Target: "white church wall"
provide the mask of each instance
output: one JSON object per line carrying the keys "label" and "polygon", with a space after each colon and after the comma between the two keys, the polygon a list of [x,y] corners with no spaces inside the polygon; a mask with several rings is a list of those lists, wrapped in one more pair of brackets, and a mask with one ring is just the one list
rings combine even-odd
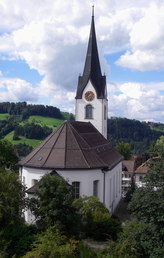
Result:
{"label": "white church wall", "polygon": [[118,205],[121,199],[121,180],[122,174],[121,176],[122,168],[122,162],[121,162],[111,170],[107,172],[105,172],[105,204],[107,208],[108,208],[111,213],[113,213]]}
{"label": "white church wall", "polygon": [[44,175],[51,172],[52,170],[37,169],[35,168],[25,167],[21,168],[20,166],[20,175],[22,183],[28,188],[31,188],[36,182],[35,180],[39,181],[43,175]]}
{"label": "white church wall", "polygon": [[[111,213],[113,213],[119,203],[121,196],[121,172],[122,166],[120,162],[116,167],[109,171],[103,173],[101,169],[76,170],[56,170],[56,172],[64,178],[70,185],[74,182],[80,182],[80,196],[90,196],[94,195],[93,188],[94,181],[97,181],[98,185],[98,194],[97,196],[101,202],[105,202],[104,203]],[[45,170],[26,167],[19,171],[22,173],[22,182],[29,188],[33,186],[35,181],[33,180],[40,180],[42,176],[46,174],[51,172],[53,170]],[[25,211],[25,218],[28,223],[32,223],[34,218],[29,211]],[[103,179],[105,175],[105,180]],[[103,186],[105,182],[105,187]]]}
{"label": "white church wall", "polygon": [[[76,121],[79,121],[90,122],[97,128],[100,133],[104,135],[104,137],[107,137],[107,113],[108,107],[107,108],[108,102],[108,101],[104,99],[97,99],[97,94],[93,86],[90,81],[89,81],[85,88],[84,93],[83,91],[82,99],[77,99],[76,102]],[[87,104],[91,104],[93,107],[93,119],[86,119],[85,114],[85,108]],[[87,101],[85,98],[85,94],[87,91],[91,91],[94,93],[95,97],[92,101]],[[104,107],[106,104],[106,110]],[[106,112],[106,114],[103,113]],[[106,116],[106,119],[103,118],[105,118]]]}
{"label": "white church wall", "polygon": [[[24,217],[25,221],[29,223],[30,224],[35,224],[36,220],[34,215],[31,213],[30,209],[26,209],[24,213]],[[34,195],[32,194],[27,194],[27,197],[30,199],[34,197]]]}
{"label": "white church wall", "polygon": [[98,182],[98,195],[97,197],[101,200],[99,201],[103,202],[103,174],[101,170],[102,169],[89,169],[87,170],[59,170],[56,172],[60,175],[71,184],[74,182],[80,182],[80,196],[92,196],[93,194],[93,182],[97,180]]}

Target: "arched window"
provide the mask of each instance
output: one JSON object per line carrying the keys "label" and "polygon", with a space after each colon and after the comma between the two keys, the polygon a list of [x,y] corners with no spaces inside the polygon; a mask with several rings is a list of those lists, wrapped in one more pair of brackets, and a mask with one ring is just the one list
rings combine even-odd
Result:
{"label": "arched window", "polygon": [[98,197],[98,180],[94,180],[96,181],[93,181],[93,195],[97,197]]}
{"label": "arched window", "polygon": [[107,117],[106,111],[107,113],[106,104],[104,107],[104,118],[106,121]]}
{"label": "arched window", "polygon": [[73,190],[73,195],[74,199],[78,199],[80,196],[80,182],[72,182]]}
{"label": "arched window", "polygon": [[91,104],[87,104],[89,105],[86,105],[85,110],[86,108],[85,112],[86,110],[85,114],[85,118],[88,119],[92,119],[93,117],[93,108]]}

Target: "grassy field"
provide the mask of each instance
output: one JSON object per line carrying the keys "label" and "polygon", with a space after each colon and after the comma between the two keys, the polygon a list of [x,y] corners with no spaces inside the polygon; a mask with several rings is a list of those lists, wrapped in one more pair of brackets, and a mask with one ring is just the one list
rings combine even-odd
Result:
{"label": "grassy field", "polygon": [[10,115],[7,113],[3,114],[0,114],[0,120],[6,120],[6,117]]}
{"label": "grassy field", "polygon": [[[57,129],[57,127],[61,125],[64,121],[64,120],[57,119],[49,117],[35,116],[30,116],[28,119],[20,123],[22,125],[23,125],[28,122],[33,122],[41,126],[47,126],[51,128],[52,128],[53,131]],[[6,139],[10,141],[13,145],[21,143],[24,143],[33,147],[34,148],[38,146],[41,141],[41,140],[32,139],[28,139],[20,136],[20,140],[14,141],[13,140],[14,131],[12,131],[4,137]],[[0,114],[0,115],[4,115],[5,114]],[[3,117],[4,116],[0,116],[1,117]],[[5,120],[5,115],[4,118]],[[1,120],[3,120],[2,118]]]}
{"label": "grassy field", "polygon": [[24,125],[25,123],[30,122],[30,123],[33,122],[41,126],[47,126],[53,129],[54,130],[65,121],[63,120],[49,117],[37,116],[30,116],[28,119],[20,123],[20,125]]}
{"label": "grassy field", "polygon": [[4,139],[7,139],[8,140],[14,145],[21,143],[25,144],[24,143],[33,147],[34,148],[36,148],[39,144],[40,142],[41,144],[41,140],[32,139],[28,139],[24,137],[20,137],[22,136],[18,137],[21,139],[17,141],[13,141],[13,137],[14,131],[11,132],[4,137]]}

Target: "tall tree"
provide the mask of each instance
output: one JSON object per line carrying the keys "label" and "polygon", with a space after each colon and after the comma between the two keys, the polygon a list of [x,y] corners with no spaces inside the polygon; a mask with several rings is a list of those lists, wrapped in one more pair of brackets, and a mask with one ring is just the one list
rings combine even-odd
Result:
{"label": "tall tree", "polygon": [[10,170],[14,170],[15,169],[15,165],[18,161],[19,160],[17,155],[12,144],[7,140],[0,140],[0,168],[1,168],[5,169],[6,167],[12,169]]}
{"label": "tall tree", "polygon": [[121,155],[123,155],[126,160],[130,158],[132,154],[131,155],[130,144],[128,143],[122,142],[118,142],[120,143],[117,143],[115,147],[117,150],[118,151],[119,151]]}
{"label": "tall tree", "polygon": [[41,229],[45,229],[51,226],[55,226],[68,235],[77,233],[76,231],[78,224],[78,216],[75,209],[72,205],[73,199],[72,194],[71,187],[63,178],[58,175],[44,175],[38,184],[38,189],[35,195],[37,197],[31,199],[30,204],[30,208],[37,220],[37,224]]}
{"label": "tall tree", "polygon": [[[164,211],[164,157],[151,158],[151,162],[146,165],[149,166],[149,170],[146,175],[144,179],[145,185],[137,189],[134,193],[131,201],[128,207],[134,216],[141,222],[145,223],[146,227],[152,229],[153,235],[150,236],[150,232],[145,235],[143,232],[141,236],[145,238],[144,247],[144,251],[146,247],[146,250],[149,256],[146,257],[160,257],[162,251],[163,253],[164,239],[164,215],[163,217]],[[153,236],[153,248],[148,249],[151,245],[150,240]]]}

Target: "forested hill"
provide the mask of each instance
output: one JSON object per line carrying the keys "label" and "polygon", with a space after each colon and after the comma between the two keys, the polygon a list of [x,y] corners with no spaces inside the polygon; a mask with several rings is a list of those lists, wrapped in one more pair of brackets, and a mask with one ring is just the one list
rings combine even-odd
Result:
{"label": "forested hill", "polygon": [[[65,114],[57,108],[52,106],[36,105],[28,104],[25,102],[11,103],[13,102],[4,102],[0,104],[0,139],[3,139],[5,137],[10,138],[13,144],[16,144],[21,142],[26,143],[30,146],[29,142],[25,140],[27,139],[42,140],[46,137],[60,124],[65,120],[73,120],[74,116],[71,114]],[[155,123],[149,122],[149,123],[123,118],[111,117],[113,118],[108,119],[108,139],[114,147],[118,142],[125,142],[130,144],[132,152],[137,155],[144,153],[148,150],[152,142],[156,141],[161,135],[164,135],[164,124],[159,123]],[[52,119],[59,119],[59,122],[57,126],[56,121],[51,122],[51,126],[47,125],[50,123],[44,122],[42,123],[33,119],[33,116],[42,116],[43,120],[45,121],[46,117]],[[32,122],[30,122],[30,117],[32,117]],[[30,145],[36,147],[36,145]]]}
{"label": "forested hill", "polygon": [[0,103],[0,113],[7,113],[10,115],[17,115],[21,116],[21,120],[23,120],[30,116],[37,115],[51,117],[61,119],[65,118],[61,115],[60,109],[52,106],[36,105],[28,104],[25,102],[19,102],[15,103],[11,102],[2,102],[4,103]]}
{"label": "forested hill", "polygon": [[141,122],[137,120],[133,120],[125,118],[121,118],[113,117],[109,119],[108,120],[108,138],[112,145],[114,146],[119,142],[127,142],[130,144],[133,154],[137,154],[138,155],[143,153],[147,151],[149,148],[152,142],[156,141],[161,135],[164,135],[164,124],[159,123],[145,122]]}

